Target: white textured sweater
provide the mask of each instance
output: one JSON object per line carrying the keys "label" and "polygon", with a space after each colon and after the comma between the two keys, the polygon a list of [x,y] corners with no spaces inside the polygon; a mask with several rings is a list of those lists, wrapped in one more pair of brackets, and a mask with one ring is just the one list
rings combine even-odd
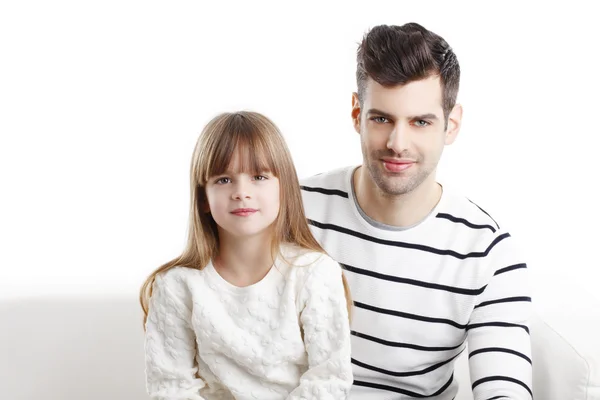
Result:
{"label": "white textured sweater", "polygon": [[340,266],[326,255],[298,250],[291,246],[284,246],[282,252],[293,267],[279,258],[261,282],[245,287],[236,287],[221,277],[211,263],[201,270],[177,267],[157,277],[153,288],[146,328],[146,366],[147,388],[152,398],[164,400],[268,399],[345,399],[352,385],[349,324]]}
{"label": "white textured sweater", "polygon": [[354,305],[352,328],[352,356],[354,383],[349,399],[372,400],[425,398],[439,400],[453,400],[457,392],[457,384],[453,377],[454,361],[467,347],[473,394],[476,400],[531,400],[532,365],[528,321],[531,309],[531,301],[527,283],[527,269],[510,236],[484,211],[465,197],[456,194],[445,188],[441,200],[431,214],[415,226],[403,229],[383,225],[370,219],[358,206],[352,185],[353,166],[308,178],[302,181],[305,210],[314,234],[330,256],[342,264],[351,289]]}

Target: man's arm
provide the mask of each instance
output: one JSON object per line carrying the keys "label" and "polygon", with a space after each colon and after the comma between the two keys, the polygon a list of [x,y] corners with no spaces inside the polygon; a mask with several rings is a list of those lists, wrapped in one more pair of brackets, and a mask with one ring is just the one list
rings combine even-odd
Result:
{"label": "man's arm", "polygon": [[512,237],[506,233],[497,231],[492,247],[484,262],[489,266],[491,276],[485,289],[477,300],[469,322],[467,337],[469,356],[469,364],[474,400],[532,400],[532,373],[531,346],[529,332],[529,320],[531,312],[531,301],[528,283],[528,273],[526,265],[516,250]]}

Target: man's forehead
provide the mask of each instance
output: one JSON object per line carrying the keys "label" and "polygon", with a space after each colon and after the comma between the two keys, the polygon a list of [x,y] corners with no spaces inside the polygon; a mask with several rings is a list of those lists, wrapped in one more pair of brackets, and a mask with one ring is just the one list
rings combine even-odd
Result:
{"label": "man's forehead", "polygon": [[433,76],[420,80],[410,82],[406,84],[389,87],[384,86],[369,78],[367,82],[363,106],[366,110],[373,109],[384,111],[387,113],[402,116],[408,115],[439,114],[443,114],[441,81],[438,76]]}

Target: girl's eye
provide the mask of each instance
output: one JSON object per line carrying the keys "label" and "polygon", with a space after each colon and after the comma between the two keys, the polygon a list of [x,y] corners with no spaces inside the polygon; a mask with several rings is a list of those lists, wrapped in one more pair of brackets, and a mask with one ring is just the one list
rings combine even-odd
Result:
{"label": "girl's eye", "polygon": [[257,175],[253,178],[258,181],[267,180],[268,178],[266,176],[262,175]]}
{"label": "girl's eye", "polygon": [[230,178],[224,177],[223,178],[219,178],[215,183],[220,184],[225,184],[230,182],[231,181]]}

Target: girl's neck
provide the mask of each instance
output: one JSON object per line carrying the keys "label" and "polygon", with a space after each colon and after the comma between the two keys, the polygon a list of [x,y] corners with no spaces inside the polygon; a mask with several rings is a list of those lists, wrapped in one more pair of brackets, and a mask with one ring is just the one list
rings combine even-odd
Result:
{"label": "girl's neck", "polygon": [[223,278],[233,285],[241,287],[248,286],[256,283],[263,279],[270,270],[274,262],[273,255],[271,251],[271,234],[265,234],[241,238],[219,233],[220,243],[219,254],[213,264],[215,268]]}

